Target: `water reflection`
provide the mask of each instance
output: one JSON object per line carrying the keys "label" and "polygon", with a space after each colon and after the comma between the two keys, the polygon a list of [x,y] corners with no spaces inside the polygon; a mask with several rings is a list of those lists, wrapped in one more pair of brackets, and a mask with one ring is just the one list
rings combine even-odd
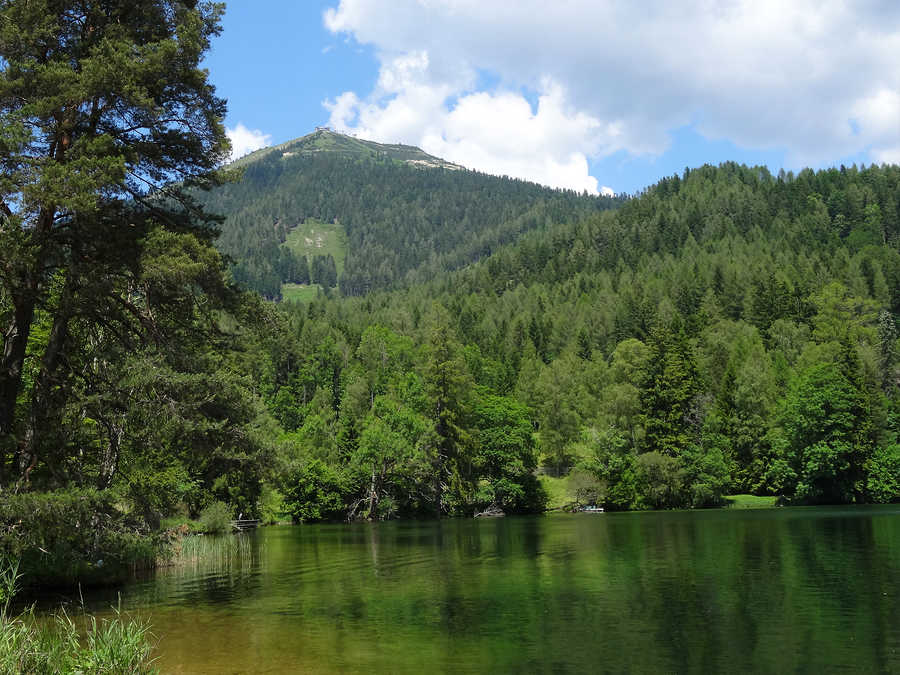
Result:
{"label": "water reflection", "polygon": [[[125,606],[152,616],[164,672],[432,672],[537,671],[818,672],[842,669],[858,672],[900,672],[900,508],[878,508],[618,514],[269,528],[245,536],[244,542],[184,566],[160,570],[154,578],[132,584],[122,591]],[[95,608],[109,607],[109,595],[88,598]]]}

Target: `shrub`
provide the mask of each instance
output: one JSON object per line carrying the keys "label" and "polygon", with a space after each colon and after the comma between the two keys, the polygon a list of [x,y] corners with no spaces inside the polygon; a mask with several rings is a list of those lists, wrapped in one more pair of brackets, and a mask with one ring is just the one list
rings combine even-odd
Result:
{"label": "shrub", "polygon": [[878,503],[888,503],[900,500],[900,445],[895,444],[883,448],[879,448],[875,451],[868,467],[867,489],[869,493],[871,501]]}
{"label": "shrub", "polygon": [[338,472],[319,460],[312,460],[293,473],[286,483],[284,498],[287,510],[295,522],[302,522],[343,519],[345,514],[344,494],[346,490],[343,478]]}
{"label": "shrub", "polygon": [[284,496],[275,488],[265,484],[262,489],[259,501],[259,514],[261,522],[266,525],[276,524],[284,518],[286,513],[284,500]]}
{"label": "shrub", "polygon": [[578,504],[589,505],[594,505],[602,503],[606,495],[606,487],[604,482],[598,479],[591,473],[579,467],[574,470],[568,477],[568,486],[570,491],[574,494],[575,500]]}
{"label": "shrub", "polygon": [[155,542],[142,522],[133,520],[116,508],[114,495],[110,492],[90,489],[71,489],[62,491],[13,495],[4,494],[0,500],[0,555],[20,561],[19,568],[25,585],[67,585],[77,581],[85,584],[114,582],[127,578],[135,569],[152,565],[155,559]]}
{"label": "shrub", "polygon": [[230,509],[224,502],[218,501],[209,505],[201,512],[198,520],[202,531],[209,534],[220,534],[232,531],[231,519],[232,521],[232,514]]}

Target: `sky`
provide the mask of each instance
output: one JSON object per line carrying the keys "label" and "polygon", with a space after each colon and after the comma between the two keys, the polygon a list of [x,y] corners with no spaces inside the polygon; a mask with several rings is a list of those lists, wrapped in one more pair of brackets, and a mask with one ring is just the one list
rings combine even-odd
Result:
{"label": "sky", "polygon": [[772,171],[900,161],[900,3],[896,0],[641,0],[265,0],[229,0],[221,34],[204,62],[220,95],[228,100],[227,126],[236,157],[263,146],[292,140],[323,126],[378,142],[415,144],[427,152],[477,170],[592,193],[637,193],[661,178],[702,164],[729,161],[767,165]]}

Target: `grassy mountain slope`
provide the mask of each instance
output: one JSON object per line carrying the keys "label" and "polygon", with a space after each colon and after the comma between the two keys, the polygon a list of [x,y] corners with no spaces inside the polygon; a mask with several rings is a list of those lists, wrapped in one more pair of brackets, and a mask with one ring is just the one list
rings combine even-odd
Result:
{"label": "grassy mountain slope", "polygon": [[335,260],[337,272],[339,277],[343,270],[346,254],[346,236],[339,224],[333,223],[326,223],[310,219],[296,226],[289,232],[283,245],[299,256],[310,258],[316,255],[331,255]]}

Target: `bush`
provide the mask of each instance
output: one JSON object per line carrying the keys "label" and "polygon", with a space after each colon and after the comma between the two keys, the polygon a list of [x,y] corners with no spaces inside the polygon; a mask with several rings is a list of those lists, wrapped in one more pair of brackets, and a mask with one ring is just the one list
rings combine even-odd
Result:
{"label": "bush", "polygon": [[602,504],[606,495],[606,486],[604,482],[598,479],[591,473],[581,468],[577,468],[568,476],[568,486],[570,491],[574,494],[575,500],[578,504],[585,505],[593,505]]}
{"label": "bush", "polygon": [[275,488],[268,485],[264,485],[261,492],[259,502],[259,514],[262,524],[268,525],[275,524],[282,520],[286,514],[284,496]]}
{"label": "bush", "polygon": [[346,509],[344,499],[346,490],[343,478],[338,472],[319,460],[312,460],[293,473],[286,483],[284,499],[287,510],[295,522],[306,522],[324,520],[339,520],[344,518]]}
{"label": "bush", "polygon": [[77,581],[83,583],[111,583],[126,579],[136,568],[152,566],[156,556],[156,545],[143,522],[133,520],[116,508],[115,497],[111,492],[88,489],[73,489],[46,493],[4,494],[0,500],[0,555],[19,560],[19,568],[25,585],[68,585]]}
{"label": "bush", "polygon": [[639,481],[642,488],[641,493],[646,504],[651,508],[657,509],[678,508],[684,506],[688,501],[685,496],[685,472],[680,458],[668,456],[659,452],[654,451],[637,455],[636,463]]}
{"label": "bush", "polygon": [[206,507],[200,514],[198,521],[203,532],[210,534],[218,534],[230,532],[232,529],[232,514],[230,508],[223,502],[217,501]]}
{"label": "bush", "polygon": [[876,503],[888,503],[900,500],[900,445],[895,444],[883,448],[879,448],[875,451],[868,467],[867,489],[871,500]]}

